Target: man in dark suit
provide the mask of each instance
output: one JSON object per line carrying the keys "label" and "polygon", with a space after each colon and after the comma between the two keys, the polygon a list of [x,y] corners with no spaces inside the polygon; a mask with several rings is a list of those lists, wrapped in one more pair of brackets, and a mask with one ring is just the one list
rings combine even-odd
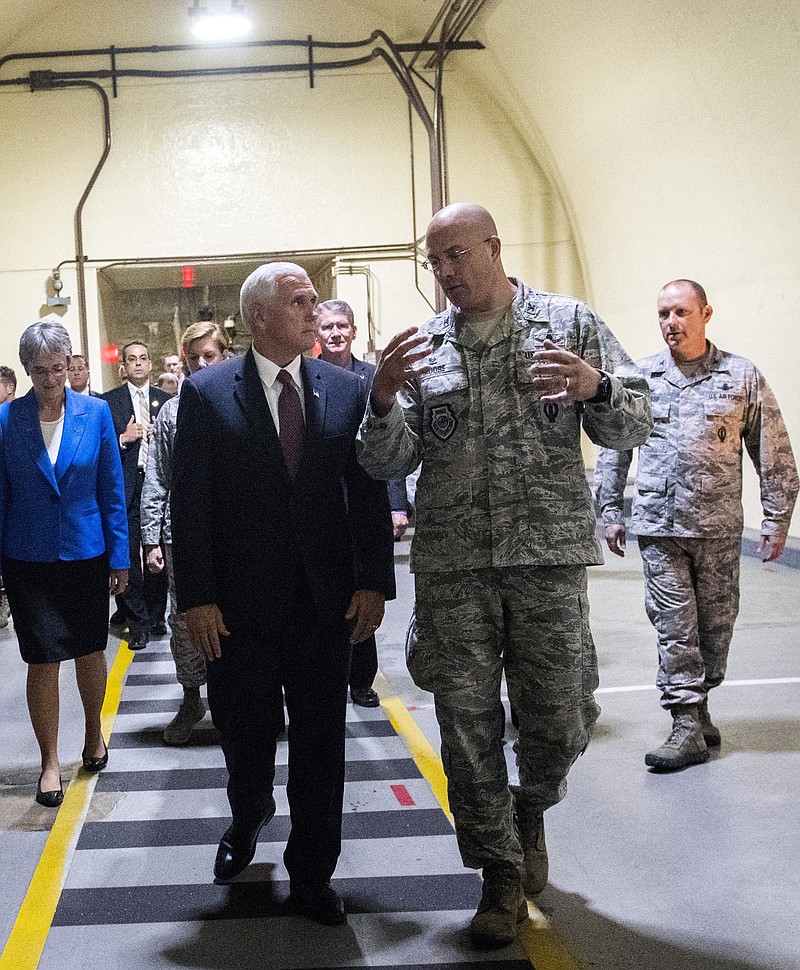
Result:
{"label": "man in dark suit", "polygon": [[[343,368],[354,374],[370,389],[376,366],[368,362],[356,359],[352,352],[352,345],[357,333],[353,311],[350,305],[342,300],[330,300],[318,305],[317,328],[322,360]],[[374,634],[353,647],[349,681],[351,698],[354,704],[366,707],[377,707],[381,701],[372,686],[378,670],[377,646]],[[408,506],[405,477],[387,482],[394,538],[400,539],[408,528]]]}
{"label": "man in dark suit", "polygon": [[283,728],[283,690],[289,718],[289,775],[287,789],[292,827],[284,855],[293,909],[330,926],[346,921],[343,902],[329,884],[341,849],[345,719],[351,646],[374,633],[383,618],[384,600],[394,596],[392,530],[385,485],[368,478],[355,461],[355,437],[366,402],[367,386],[343,370],[303,356],[316,339],[316,293],[304,269],[291,263],[271,263],[258,268],[243,284],[240,301],[242,319],[254,337],[248,354],[222,362],[185,381],[181,394],[174,452],[172,491],[173,560],[179,610],[186,612],[190,636],[208,658],[208,697],[213,720],[220,733],[229,776],[228,792],[233,822],[222,837],[214,865],[215,881],[228,882],[253,859],[259,831],[274,813],[273,783],[277,737]]}
{"label": "man in dark suit", "polygon": [[140,513],[141,491],[146,467],[148,442],[155,419],[161,407],[172,396],[150,385],[149,378],[152,367],[148,346],[136,340],[122,347],[122,364],[126,377],[126,383],[102,395],[110,407],[120,448],[127,509],[131,565],[128,586],[124,594],[116,598],[117,610],[111,622],[127,623],[129,630],[129,647],[134,650],[146,648],[150,634],[163,635],[167,632],[164,621],[167,598],[166,575],[142,572]]}
{"label": "man in dark suit", "polygon": [[70,363],[68,371],[68,377],[70,388],[77,393],[95,397],[101,397],[101,395],[90,388],[90,372],[87,358],[81,354],[73,354]]}

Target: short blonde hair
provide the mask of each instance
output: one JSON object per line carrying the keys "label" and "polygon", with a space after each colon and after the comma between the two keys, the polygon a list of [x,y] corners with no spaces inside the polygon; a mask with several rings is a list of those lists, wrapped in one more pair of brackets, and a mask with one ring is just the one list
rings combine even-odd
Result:
{"label": "short blonde hair", "polygon": [[186,355],[189,345],[196,340],[210,337],[214,338],[221,353],[224,354],[230,349],[230,342],[227,334],[222,330],[213,322],[197,322],[188,326],[184,332],[181,339],[181,345],[184,356]]}

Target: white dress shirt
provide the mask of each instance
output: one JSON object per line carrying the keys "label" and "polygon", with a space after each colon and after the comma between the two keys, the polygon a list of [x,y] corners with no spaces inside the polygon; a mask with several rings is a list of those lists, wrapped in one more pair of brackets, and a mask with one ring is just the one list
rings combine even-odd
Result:
{"label": "white dress shirt", "polygon": [[303,415],[305,420],[305,405],[304,392],[301,374],[301,354],[284,367],[280,367],[252,348],[255,361],[258,372],[276,430],[280,434],[280,429],[278,413],[278,399],[283,386],[277,378],[278,374],[281,370],[286,370],[291,376],[299,395]]}

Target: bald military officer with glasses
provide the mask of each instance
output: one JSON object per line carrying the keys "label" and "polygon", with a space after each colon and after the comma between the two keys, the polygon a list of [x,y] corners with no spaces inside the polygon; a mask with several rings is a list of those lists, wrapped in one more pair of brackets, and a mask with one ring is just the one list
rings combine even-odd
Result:
{"label": "bald military officer with glasses", "polygon": [[[475,947],[495,947],[510,943],[526,910],[525,898],[543,890],[549,876],[542,813],[565,796],[568,769],[588,743],[599,710],[592,695],[597,685],[597,661],[588,621],[585,566],[603,562],[595,534],[595,515],[580,448],[581,426],[594,442],[618,449],[645,441],[652,427],[647,385],[606,325],[580,300],[533,290],[504,272],[497,229],[488,210],[460,202],[437,212],[427,230],[427,266],[453,305],[420,328],[406,329],[388,343],[377,369],[360,434],[360,463],[374,477],[389,479],[408,474],[422,462],[416,497],[417,522],[410,556],[416,591],[416,616],[408,664],[416,685],[433,693],[459,846],[465,866],[483,870],[483,896],[470,928]],[[520,726],[516,750],[520,786],[510,790],[500,731],[500,690],[503,671]]]}

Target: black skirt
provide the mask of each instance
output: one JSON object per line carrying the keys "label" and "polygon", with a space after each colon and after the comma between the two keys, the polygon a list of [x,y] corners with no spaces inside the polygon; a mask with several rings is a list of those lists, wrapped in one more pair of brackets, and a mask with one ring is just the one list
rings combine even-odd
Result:
{"label": "black skirt", "polygon": [[91,559],[45,563],[2,558],[2,574],[23,662],[31,664],[60,662],[74,659],[106,648],[108,632],[109,570],[108,558],[105,554]]}

